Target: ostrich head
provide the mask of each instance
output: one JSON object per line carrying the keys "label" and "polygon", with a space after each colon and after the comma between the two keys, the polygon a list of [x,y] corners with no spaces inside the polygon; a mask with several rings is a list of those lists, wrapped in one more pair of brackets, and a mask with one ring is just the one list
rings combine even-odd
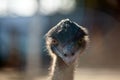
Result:
{"label": "ostrich head", "polygon": [[83,51],[86,45],[87,41],[88,33],[87,35],[87,30],[81,26],[80,26],[76,23],[69,20],[70,19],[65,19],[61,21],[56,25],[56,26],[49,30],[47,34],[46,35],[46,42],[47,48],[50,53],[50,55],[54,55],[60,58],[64,61],[64,63],[68,65],[73,64],[76,60],[78,56],[79,58],[80,53]]}

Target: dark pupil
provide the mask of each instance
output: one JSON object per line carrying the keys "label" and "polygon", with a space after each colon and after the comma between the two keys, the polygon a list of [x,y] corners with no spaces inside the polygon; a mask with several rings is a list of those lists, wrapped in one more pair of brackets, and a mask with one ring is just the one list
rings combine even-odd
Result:
{"label": "dark pupil", "polygon": [[57,41],[53,40],[54,43]]}
{"label": "dark pupil", "polygon": [[57,41],[55,40],[51,41],[54,43],[57,43]]}

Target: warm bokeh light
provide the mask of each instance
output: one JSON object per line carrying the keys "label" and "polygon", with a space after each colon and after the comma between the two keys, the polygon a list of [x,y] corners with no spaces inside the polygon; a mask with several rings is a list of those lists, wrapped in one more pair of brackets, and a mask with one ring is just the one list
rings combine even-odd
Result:
{"label": "warm bokeh light", "polygon": [[57,11],[59,8],[61,4],[61,1],[59,0],[41,0],[40,3],[40,11],[45,14],[51,14]]}
{"label": "warm bokeh light", "polygon": [[37,4],[37,0],[0,0],[0,15],[3,16],[6,14],[7,15],[11,15],[26,16],[33,16],[37,10],[38,5],[39,5],[40,12],[39,10],[39,12],[45,15],[50,15],[58,12],[63,13],[68,13],[74,10],[76,4],[75,0],[70,0],[72,1],[66,0],[40,0],[39,3],[39,4]]}
{"label": "warm bokeh light", "polygon": [[47,15],[56,13],[57,12],[64,13],[68,13],[72,11],[75,7],[75,3],[76,5],[75,0],[70,0],[72,1],[66,0],[40,0],[40,12],[42,12],[42,13]]}
{"label": "warm bokeh light", "polygon": [[3,16],[6,14],[8,15],[12,15],[25,16],[30,16],[34,15],[35,11],[36,13],[37,6],[37,2],[34,0],[0,0],[0,15]]}
{"label": "warm bokeh light", "polygon": [[7,10],[7,0],[0,0],[0,15],[5,15]]}
{"label": "warm bokeh light", "polygon": [[36,9],[37,5],[35,0],[12,0],[8,2],[10,2],[9,6],[10,4],[10,8],[11,12],[22,16],[32,16],[36,11]]}

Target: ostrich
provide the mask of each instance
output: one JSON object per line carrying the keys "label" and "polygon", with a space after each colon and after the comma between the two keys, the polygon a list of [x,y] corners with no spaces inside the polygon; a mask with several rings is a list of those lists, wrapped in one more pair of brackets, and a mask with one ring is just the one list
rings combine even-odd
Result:
{"label": "ostrich", "polygon": [[76,23],[69,20],[70,19],[65,19],[63,20],[62,20],[54,27],[47,32],[45,36],[46,46],[50,55],[52,58],[52,64],[50,68],[51,69],[50,72],[50,79],[53,80],[73,80],[74,78],[74,74],[76,62],[77,62],[81,53],[82,53],[86,46],[86,44],[88,41],[88,33],[86,29],[81,26],[80,26]]}

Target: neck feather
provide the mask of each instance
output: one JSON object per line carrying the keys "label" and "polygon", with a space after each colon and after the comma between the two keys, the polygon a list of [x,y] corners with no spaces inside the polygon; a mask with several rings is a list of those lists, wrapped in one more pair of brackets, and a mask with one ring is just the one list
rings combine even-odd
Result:
{"label": "neck feather", "polygon": [[56,65],[51,67],[54,67],[53,71],[54,69],[53,73],[52,78],[52,80],[73,80],[74,78],[74,68],[75,70],[74,65],[69,65],[71,66],[66,65],[61,58],[58,57],[56,60]]}

